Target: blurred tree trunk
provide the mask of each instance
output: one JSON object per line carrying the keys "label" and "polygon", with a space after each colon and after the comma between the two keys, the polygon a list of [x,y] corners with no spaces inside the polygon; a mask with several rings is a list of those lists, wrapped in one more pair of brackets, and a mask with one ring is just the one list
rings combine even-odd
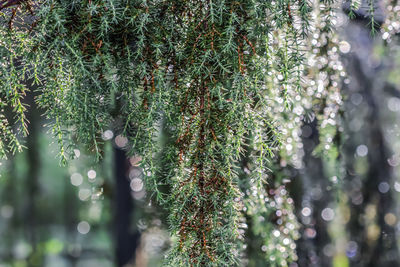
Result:
{"label": "blurred tree trunk", "polygon": [[28,166],[25,179],[26,183],[27,202],[25,208],[26,212],[25,215],[24,226],[27,231],[27,236],[32,248],[30,263],[30,266],[41,266],[41,257],[35,254],[40,253],[37,249],[38,239],[37,209],[36,202],[37,196],[40,194],[39,189],[39,174],[41,166],[40,156],[41,157],[39,144],[40,124],[40,116],[35,101],[35,86],[32,86],[31,81],[27,80],[28,91],[25,100],[29,108],[26,114],[28,122],[28,130],[29,134],[26,138],[27,156],[26,160]]}
{"label": "blurred tree trunk", "polygon": [[[2,220],[5,220],[4,215],[9,216],[7,224],[7,229],[11,229],[3,236],[2,240],[8,248],[0,255],[4,261],[12,261],[13,257],[13,250],[21,228],[21,220],[19,210],[18,208],[20,204],[17,187],[18,182],[17,180],[16,161],[14,155],[8,155],[7,169],[7,173],[5,175],[7,180],[4,188],[1,192],[0,199],[2,214],[0,214]],[[8,214],[3,214],[5,209]],[[4,178],[2,175],[0,178]]]}
{"label": "blurred tree trunk", "polygon": [[135,252],[138,245],[139,237],[139,232],[132,233],[132,219],[135,210],[131,192],[129,173],[129,169],[130,163],[124,151],[118,148],[114,148],[114,162],[115,190],[114,194],[115,202],[115,228],[116,256],[117,266],[123,266],[134,261]]}

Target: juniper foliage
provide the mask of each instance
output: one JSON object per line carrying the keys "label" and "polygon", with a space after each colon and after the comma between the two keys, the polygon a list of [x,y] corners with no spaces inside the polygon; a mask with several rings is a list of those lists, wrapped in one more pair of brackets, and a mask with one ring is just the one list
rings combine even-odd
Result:
{"label": "juniper foliage", "polygon": [[[128,152],[141,156],[147,189],[169,212],[170,231],[175,241],[165,261],[165,266],[239,266],[243,238],[239,228],[247,209],[252,217],[260,213],[271,214],[268,205],[258,211],[242,208],[263,204],[243,193],[250,189],[258,194],[268,193],[264,188],[269,162],[279,148],[281,137],[287,133],[285,121],[293,115],[295,102],[302,98],[303,78],[305,63],[305,48],[313,50],[307,42],[319,25],[323,25],[323,31],[329,32],[332,25],[333,9],[338,7],[334,1],[285,0],[269,1],[245,0],[241,1],[219,0],[190,1],[140,0],[6,0],[0,2],[1,17],[0,54],[0,153],[2,157],[21,149],[20,137],[28,134],[23,98],[27,90],[25,80],[31,80],[39,89],[36,101],[51,122],[49,126],[60,147],[60,157],[63,163],[71,156],[74,143],[84,143],[97,157],[101,157],[103,131],[116,121],[120,122],[120,130],[129,140]],[[169,142],[161,150],[159,130],[165,127],[175,142]],[[247,158],[249,175],[238,175],[245,154]],[[154,162],[163,150],[163,168]],[[169,193],[159,190],[166,185]]]}

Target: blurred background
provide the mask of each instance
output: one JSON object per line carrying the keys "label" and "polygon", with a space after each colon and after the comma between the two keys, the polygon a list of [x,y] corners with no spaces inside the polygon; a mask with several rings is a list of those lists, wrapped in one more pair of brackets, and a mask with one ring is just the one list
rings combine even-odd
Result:
{"label": "blurred background", "polygon": [[[284,266],[290,258],[294,260],[289,266],[342,267],[354,266],[389,267],[400,266],[399,242],[400,214],[400,16],[387,21],[384,10],[376,9],[377,34],[372,38],[370,20],[361,9],[352,21],[342,20],[340,27],[340,59],[347,73],[338,85],[343,102],[340,109],[336,135],[328,141],[327,153],[318,153],[321,132],[317,126],[321,124],[318,115],[303,121],[300,137],[302,152],[297,164],[287,164],[278,158],[270,167],[273,171],[267,189],[271,214],[266,214],[258,224],[249,217],[243,231],[246,236],[243,257],[245,266]],[[99,164],[84,148],[74,150],[75,158],[67,167],[60,167],[57,155],[58,147],[44,126],[46,122],[40,115],[33,102],[34,95],[28,95],[26,100],[29,105],[29,135],[24,152],[10,157],[8,161],[0,162],[0,266],[91,267],[126,266],[149,267],[162,266],[163,253],[168,249],[170,240],[164,211],[151,200],[151,192],[146,192],[139,166],[140,156],[127,157],[123,149],[127,144],[127,139],[111,129],[104,132],[104,155]],[[266,239],[267,232],[282,224],[282,213],[293,228],[272,231]],[[290,246],[295,255],[285,250],[289,242],[282,236],[294,231],[295,244]],[[396,1],[388,1],[387,7],[394,14],[400,14],[400,4]]]}

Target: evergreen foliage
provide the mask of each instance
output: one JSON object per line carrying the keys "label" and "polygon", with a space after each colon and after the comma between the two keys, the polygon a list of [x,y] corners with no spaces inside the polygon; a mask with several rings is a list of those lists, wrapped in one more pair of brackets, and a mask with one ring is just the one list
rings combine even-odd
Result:
{"label": "evergreen foliage", "polygon": [[[27,79],[39,87],[36,101],[49,119],[51,130],[58,141],[62,163],[71,157],[75,142],[84,143],[97,157],[101,157],[103,131],[118,120],[120,130],[130,141],[127,149],[131,155],[140,154],[148,191],[169,211],[170,230],[175,241],[165,261],[165,266],[239,266],[243,239],[241,225],[251,218],[255,226],[253,233],[258,235],[275,227],[280,232],[287,226],[286,241],[278,240],[276,246],[269,246],[273,236],[264,236],[267,256],[276,255],[284,260],[271,262],[271,266],[285,266],[296,257],[293,251],[297,224],[291,210],[292,199],[283,194],[285,190],[280,179],[274,179],[267,185],[269,161],[277,152],[283,139],[285,144],[299,140],[299,126],[307,108],[318,107],[315,113],[322,116],[334,118],[341,100],[337,90],[340,77],[337,63],[322,62],[325,55],[338,59],[332,46],[331,29],[338,4],[330,0],[319,1],[299,0],[256,1],[252,0],[235,1],[93,0],[43,0],[39,1],[19,0],[0,1],[1,18],[0,47],[0,153],[2,157],[21,149],[20,137],[28,134],[26,124],[24,98]],[[280,223],[258,224],[257,217],[270,217],[276,205],[289,206]],[[160,136],[161,127],[168,132],[174,141],[161,145]],[[307,66],[310,54],[315,54],[321,66],[316,69]],[[320,79],[323,75],[326,83],[304,90],[310,80]],[[336,130],[333,122],[334,129],[323,135],[330,143]],[[285,149],[279,155],[289,162],[301,158],[285,158]],[[163,167],[156,162],[162,152]],[[357,8],[356,1],[352,1],[350,11]],[[275,197],[275,204],[264,204]],[[159,188],[167,186],[168,194]]]}

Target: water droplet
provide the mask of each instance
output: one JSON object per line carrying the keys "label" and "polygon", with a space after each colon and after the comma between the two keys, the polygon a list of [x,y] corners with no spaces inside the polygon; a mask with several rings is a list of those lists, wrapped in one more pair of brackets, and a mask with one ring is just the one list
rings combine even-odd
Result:
{"label": "water droplet", "polygon": [[368,147],[365,145],[360,145],[356,148],[356,152],[358,156],[363,157],[367,155],[368,153]]}
{"label": "water droplet", "polygon": [[81,153],[80,154],[80,150],[76,149],[73,150],[73,151],[76,158],[79,158]]}
{"label": "water droplet", "polygon": [[102,136],[103,140],[108,140],[112,139],[114,135],[112,131],[110,130],[106,130],[103,134]]}
{"label": "water droplet", "polygon": [[78,196],[81,201],[89,200],[87,199],[89,198],[91,194],[91,190],[87,189],[80,189],[78,193]]}
{"label": "water droplet", "polygon": [[138,178],[135,178],[131,180],[130,186],[132,190],[132,191],[137,192],[141,191],[143,189],[144,185],[142,179]]}
{"label": "water droplet", "polygon": [[311,209],[309,207],[305,207],[303,208],[301,214],[302,212],[302,215],[306,217],[311,215]]}
{"label": "water droplet", "polygon": [[390,185],[386,182],[381,182],[378,186],[378,190],[382,193],[387,193],[389,190],[390,189]]}
{"label": "water droplet", "polygon": [[82,221],[78,223],[77,228],[77,229],[79,233],[84,235],[88,233],[90,231],[90,227],[89,223],[85,221]]}
{"label": "water droplet", "polygon": [[387,213],[386,215],[385,213],[384,219],[385,223],[391,226],[394,226],[396,224],[397,218],[393,213]]}
{"label": "water droplet", "polygon": [[128,142],[128,139],[127,138],[120,135],[118,135],[115,139],[115,143],[118,147],[122,148],[126,146]]}
{"label": "water droplet", "polygon": [[280,231],[276,230],[275,231],[274,229],[273,234],[275,237],[279,237],[280,235]]}
{"label": "water droplet", "polygon": [[89,170],[87,173],[88,178],[91,179],[95,179],[97,174],[96,175],[96,171],[94,170]]}
{"label": "water droplet", "polygon": [[335,214],[333,210],[334,209],[329,208],[325,208],[321,213],[321,217],[326,221],[330,221],[334,219]]}
{"label": "water droplet", "polygon": [[79,173],[73,173],[70,178],[71,182],[72,185],[77,186],[81,185],[83,181],[83,178],[81,174]]}
{"label": "water droplet", "polygon": [[340,52],[345,53],[343,54],[349,53],[351,49],[351,45],[347,42],[345,41],[341,41],[339,44],[339,48]]}

